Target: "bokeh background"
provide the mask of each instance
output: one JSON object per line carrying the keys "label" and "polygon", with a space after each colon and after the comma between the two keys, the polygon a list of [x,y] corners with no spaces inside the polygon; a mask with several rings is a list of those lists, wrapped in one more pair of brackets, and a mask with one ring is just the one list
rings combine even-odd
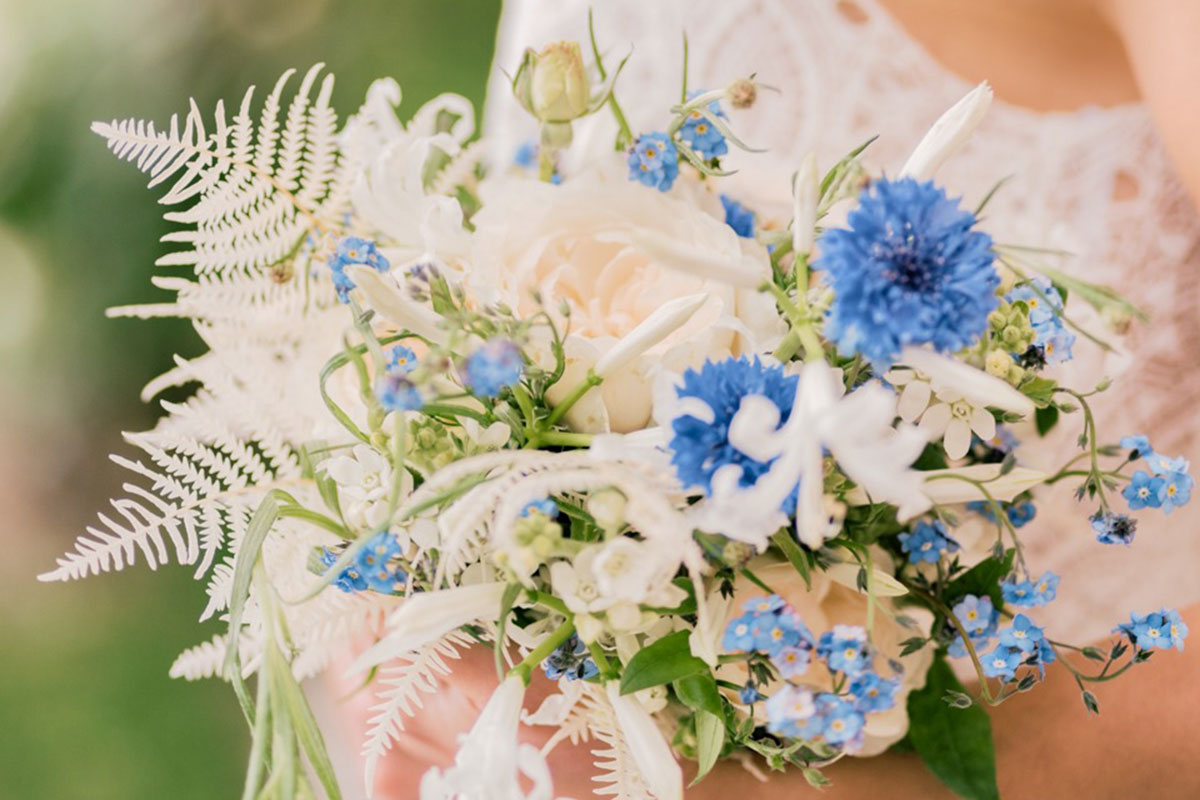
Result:
{"label": "bokeh background", "polygon": [[343,115],[357,108],[372,78],[393,75],[404,88],[403,114],[440,91],[459,91],[480,105],[490,63],[499,0],[0,0],[0,537],[0,798],[122,800],[234,797],[240,790],[248,738],[235,699],[225,684],[172,682],[166,671],[179,651],[212,635],[195,624],[205,597],[186,567],[136,568],[71,584],[40,584],[35,579],[120,489],[121,475],[105,454],[125,451],[119,432],[152,426],[157,409],[139,404],[138,389],[169,366],[172,353],[195,354],[199,344],[186,323],[105,320],[105,307],[157,298],[148,281],[167,226],[142,174],[112,156],[88,129],[91,120],[135,116],[165,122],[194,96],[202,109],[237,101],[248,86],[269,87],[283,70],[323,61],[337,77],[334,100]]}

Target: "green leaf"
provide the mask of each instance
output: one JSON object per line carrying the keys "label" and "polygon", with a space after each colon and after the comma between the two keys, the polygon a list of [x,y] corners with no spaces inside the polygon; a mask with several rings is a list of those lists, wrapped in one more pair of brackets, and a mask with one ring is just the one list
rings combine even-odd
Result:
{"label": "green leaf", "polygon": [[724,746],[726,731],[723,716],[719,716],[704,710],[697,710],[695,717],[695,721],[697,741],[697,760],[698,764],[697,773],[691,785],[698,783],[711,769],[719,757]]}
{"label": "green leaf", "polygon": [[672,685],[679,700],[692,709],[698,711],[704,711],[723,717],[724,709],[715,679],[707,673],[691,675],[675,680]]}
{"label": "green leaf", "polygon": [[1055,380],[1042,377],[1036,377],[1024,383],[1019,387],[1020,391],[1030,398],[1037,406],[1042,407],[1049,405],[1057,385]]}
{"label": "green leaf", "polygon": [[966,595],[989,596],[997,607],[1001,607],[1003,599],[999,583],[1011,572],[1016,550],[1011,548],[1005,551],[1004,559],[989,557],[949,583],[946,589],[944,600],[948,605],[952,605]]}
{"label": "green leaf", "polygon": [[620,686],[622,695],[665,684],[685,677],[709,672],[708,664],[690,654],[689,631],[679,631],[662,638],[636,653],[625,667]]}
{"label": "green leaf", "polygon": [[811,589],[811,579],[808,558],[797,542],[793,539],[789,530],[785,529],[772,534],[771,540],[781,551],[804,581],[807,589]]}
{"label": "green leaf", "polygon": [[295,735],[308,759],[310,765],[330,800],[341,800],[341,795],[332,763],[319,727],[303,693],[293,674],[290,666],[273,643],[268,648],[267,656],[275,661],[271,671],[274,684],[271,688],[282,697],[288,710]]}
{"label": "green leaf", "polygon": [[944,658],[938,658],[930,669],[925,687],[909,695],[908,712],[910,721],[909,738],[928,769],[949,788],[967,800],[999,800],[1000,796],[996,782],[994,748],[989,717],[977,704],[963,709],[949,708],[941,699],[948,692],[961,692],[963,688]]}
{"label": "green leaf", "polygon": [[1048,405],[1037,409],[1035,415],[1036,428],[1039,435],[1044,436],[1057,424],[1059,417],[1059,409],[1052,405]]}
{"label": "green leaf", "polygon": [[242,675],[238,648],[242,622],[254,568],[258,560],[262,544],[278,517],[278,505],[273,494],[268,493],[251,518],[235,559],[234,571],[229,603],[229,629],[224,667],[224,671],[233,686],[248,722],[253,726],[254,712]]}

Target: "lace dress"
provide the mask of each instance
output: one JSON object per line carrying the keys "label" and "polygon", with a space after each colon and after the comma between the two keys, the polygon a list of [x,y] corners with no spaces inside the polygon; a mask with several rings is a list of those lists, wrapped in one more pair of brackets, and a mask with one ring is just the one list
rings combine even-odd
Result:
{"label": "lace dress", "polygon": [[[1063,112],[1038,112],[996,102],[969,146],[938,171],[938,179],[972,208],[1002,178],[1011,177],[988,205],[986,226],[999,242],[1059,248],[1077,255],[1056,265],[1115,288],[1151,314],[1153,321],[1116,338],[1081,301],[1069,310],[1081,325],[1114,341],[1118,350],[1107,354],[1080,336],[1073,361],[1049,373],[1085,390],[1106,374],[1116,380],[1095,402],[1100,429],[1114,440],[1124,434],[1147,433],[1159,451],[1193,457],[1199,425],[1192,408],[1200,383],[1196,367],[1200,348],[1200,223],[1141,104]],[[972,86],[940,65],[874,0],[752,0],[610,0],[596,6],[595,25],[610,67],[633,45],[633,55],[619,81],[619,98],[635,132],[662,128],[679,93],[683,29],[689,34],[691,87],[712,88],[753,72],[782,93],[764,93],[753,108],[735,113],[734,128],[744,141],[769,150],[762,156],[735,151],[725,163],[739,170],[722,188],[767,216],[786,221],[790,174],[810,149],[826,167],[873,134],[882,134],[866,153],[871,171],[896,171],[932,121]],[[1063,576],[1058,600],[1036,612],[1040,620],[1083,639],[1101,636],[1130,613],[1200,602],[1200,500],[1167,516],[1156,510],[1139,512],[1141,530],[1131,548],[1097,543],[1086,519],[1094,507],[1076,502],[1067,480],[1039,495],[1037,519],[1022,530],[1031,570],[1051,569]],[[535,130],[513,99],[502,71],[514,71],[523,48],[567,37],[586,42],[587,3],[579,0],[509,1],[502,17],[485,123],[497,157],[507,159]],[[1074,413],[1045,441],[1026,441],[1019,454],[1031,466],[1052,467],[1074,454],[1082,416]],[[574,154],[611,146],[615,128],[608,114],[599,114],[577,126]]]}

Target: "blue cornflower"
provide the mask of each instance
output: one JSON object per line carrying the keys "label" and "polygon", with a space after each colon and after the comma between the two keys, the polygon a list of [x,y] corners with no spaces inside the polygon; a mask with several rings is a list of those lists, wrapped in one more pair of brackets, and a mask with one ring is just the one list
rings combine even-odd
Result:
{"label": "blue cornflower", "polygon": [[345,272],[347,266],[359,264],[367,265],[382,273],[387,271],[390,267],[389,261],[379,252],[375,242],[357,237],[344,237],[338,243],[333,254],[328,259],[332,280],[341,303],[349,303],[349,292],[357,286]]}
{"label": "blue cornflower", "polygon": [[1110,512],[1097,511],[1089,518],[1092,528],[1097,534],[1097,541],[1106,544],[1114,544],[1118,543],[1129,545],[1133,541],[1136,531],[1136,521],[1126,515]]}
{"label": "blue cornflower", "polygon": [[529,169],[534,168],[537,164],[539,152],[539,148],[537,142],[531,139],[523,142],[519,145],[514,153],[513,162],[515,166],[525,169]]}
{"label": "blue cornflower", "polygon": [[514,385],[522,378],[523,362],[519,347],[511,340],[500,338],[494,338],[475,350],[467,359],[464,371],[464,382],[477,396],[494,397],[506,388]]}
{"label": "blue cornflower", "polygon": [[400,411],[417,410],[423,407],[424,401],[416,385],[403,375],[388,372],[378,383],[376,389],[376,394],[382,408],[387,411]]}
{"label": "blue cornflower", "polygon": [[909,562],[916,565],[922,562],[937,563],[943,552],[956,552],[959,548],[958,543],[948,536],[945,526],[939,520],[927,521],[922,520],[916,523],[911,533],[900,533],[899,538],[902,550],[907,553]]}
{"label": "blue cornflower", "polygon": [[738,694],[741,704],[746,705],[750,705],[762,699],[762,695],[753,683],[749,682],[740,689]]}
{"label": "blue cornflower", "polygon": [[418,364],[418,360],[414,351],[401,344],[396,344],[386,352],[388,372],[404,375],[412,372]]}
{"label": "blue cornflower", "polygon": [[786,684],[768,698],[765,705],[768,722],[768,730],[772,733],[792,738],[799,738],[803,731],[809,728],[816,717],[816,698],[811,690]]}
{"label": "blue cornflower", "polygon": [[1016,669],[1026,659],[1023,650],[1000,643],[994,650],[981,659],[984,674],[988,677],[999,678],[1008,681],[1014,678]]}
{"label": "blue cornflower", "polygon": [[1022,607],[1035,607],[1045,605],[1055,599],[1060,578],[1057,574],[1048,571],[1036,581],[1028,580],[1018,580],[1013,577],[1009,577],[1001,583],[1001,589],[1005,602]]}
{"label": "blue cornflower", "polygon": [[1134,460],[1147,457],[1155,452],[1146,435],[1131,435],[1123,437],[1120,441],[1120,447],[1131,451],[1130,459]]}
{"label": "blue cornflower", "polygon": [[[711,121],[698,110],[691,112],[679,130],[680,136],[702,159],[707,160],[726,154],[728,149],[725,137]],[[707,108],[710,115],[717,117],[726,117],[717,101],[712,101]],[[699,94],[701,92],[692,92],[689,97]]]}
{"label": "blue cornflower", "polygon": [[1193,478],[1185,471],[1173,471],[1165,474],[1162,478],[1163,483],[1158,492],[1158,496],[1164,513],[1170,513],[1176,508],[1185,505],[1190,499],[1190,493],[1194,483]]}
{"label": "blue cornflower", "polygon": [[729,440],[730,425],[746,397],[759,394],[774,403],[779,410],[781,426],[788,421],[799,378],[786,375],[781,366],[765,366],[756,356],[753,360],[744,357],[716,362],[706,361],[700,370],[689,369],[682,375],[682,384],[674,389],[679,399],[694,398],[705,404],[712,412],[711,418],[703,419],[685,412],[672,421],[671,460],[682,486],[712,493],[712,475],[722,467],[732,464],[741,467],[740,486],[752,486],[769,468],[771,463],[755,460],[736,448]]}
{"label": "blue cornflower", "polygon": [[1130,482],[1122,492],[1131,510],[1138,510],[1148,507],[1154,508],[1161,507],[1163,503],[1160,493],[1165,484],[1164,478],[1153,476],[1143,470],[1137,470],[1133,475]]}
{"label": "blue cornflower", "polygon": [[895,706],[895,695],[900,685],[896,681],[882,678],[876,672],[866,672],[853,680],[848,687],[855,709],[864,714],[885,711]]}
{"label": "blue cornflower", "polygon": [[846,354],[862,353],[881,371],[892,363],[905,345],[931,344],[939,352],[955,352],[975,342],[987,329],[989,313],[998,305],[995,290],[1001,280],[993,267],[992,238],[972,229],[977,219],[932,183],[903,178],[895,180],[881,179],[860,194],[859,205],[848,217],[849,228],[825,230],[818,247],[821,255],[812,267],[827,272],[835,295],[824,333]]}
{"label": "blue cornflower", "polygon": [[542,663],[542,667],[547,677],[552,680],[557,680],[562,677],[572,680],[588,679],[598,674],[598,667],[588,653],[588,647],[573,633],[568,639],[551,653]]}
{"label": "blue cornflower", "polygon": [[842,672],[852,678],[871,668],[869,647],[865,630],[857,626],[837,625],[833,629],[822,634],[817,645],[818,655],[824,660],[831,671]]}
{"label": "blue cornflower", "polygon": [[725,214],[725,223],[739,236],[745,238],[755,238],[755,214],[746,207],[726,194],[721,194],[720,198]]}
{"label": "blue cornflower", "polygon": [[629,179],[666,192],[671,188],[678,174],[678,153],[676,147],[664,133],[658,131],[640,135],[629,152],[627,162],[630,168]]}
{"label": "blue cornflower", "polygon": [[981,597],[969,594],[953,607],[952,612],[969,634],[977,634],[986,631],[993,623],[995,616],[995,610],[991,598],[986,595]]}
{"label": "blue cornflower", "polygon": [[547,497],[540,498],[542,499],[532,501],[526,504],[520,513],[520,517],[528,517],[534,512],[539,512],[549,518],[553,519],[558,515],[559,511],[557,504],[551,499]]}

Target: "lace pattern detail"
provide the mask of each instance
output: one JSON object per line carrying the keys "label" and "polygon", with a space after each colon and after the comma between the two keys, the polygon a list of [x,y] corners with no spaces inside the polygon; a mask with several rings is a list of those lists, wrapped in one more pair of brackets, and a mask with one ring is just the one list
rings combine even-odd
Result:
{"label": "lace pattern detail", "polygon": [[[1059,370],[1061,377],[1084,389],[1104,375],[1121,378],[1095,402],[1100,424],[1112,435],[1147,432],[1159,448],[1172,455],[1194,453],[1200,427],[1191,409],[1200,386],[1200,316],[1200,225],[1143,106],[1137,104],[1063,112],[1036,112],[997,101],[969,146],[942,168],[937,178],[973,207],[999,179],[1011,178],[986,208],[987,227],[1000,242],[1055,247],[1077,254],[1055,265],[1118,289],[1154,317],[1151,325],[1137,326],[1109,355],[1080,337],[1075,360]],[[868,165],[881,172],[898,169],[932,121],[971,86],[946,70],[873,0],[757,0],[735,4],[713,0],[611,0],[596,9],[597,40],[613,47],[606,60],[615,62],[632,42],[634,52],[619,83],[619,97],[635,131],[662,128],[668,106],[678,100],[683,29],[689,34],[691,85],[713,87],[750,72],[786,90],[736,114],[738,136],[769,151],[765,156],[733,152],[726,163],[739,171],[724,187],[768,216],[786,220],[789,173],[809,149],[826,165],[878,132],[883,135],[868,151]],[[1096,544],[1086,518],[1091,508],[1076,502],[1066,481],[1039,497],[1039,517],[1026,529],[1029,560],[1063,575],[1063,592],[1039,617],[1089,636],[1102,635],[1130,611],[1200,602],[1200,502],[1167,516],[1144,514],[1143,532],[1130,549]],[[523,47],[568,37],[586,41],[587,2],[508,1],[501,22],[485,124],[497,163],[506,163],[520,142],[534,136],[533,126],[513,101],[500,68],[512,71]],[[1036,466],[1073,454],[1080,419],[1070,414],[1047,442],[1026,444],[1021,456]],[[599,114],[577,126],[574,158],[610,145],[615,129],[608,115]],[[1113,340],[1097,318],[1074,308],[1079,323]]]}

